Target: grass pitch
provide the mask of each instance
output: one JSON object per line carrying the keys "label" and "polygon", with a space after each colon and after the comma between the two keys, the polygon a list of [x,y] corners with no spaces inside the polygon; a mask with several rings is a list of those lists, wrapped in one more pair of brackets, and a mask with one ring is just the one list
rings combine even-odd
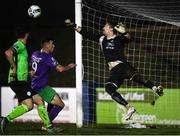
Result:
{"label": "grass pitch", "polygon": [[60,133],[54,133],[54,134],[41,131],[40,128],[41,128],[41,124],[37,123],[30,123],[32,122],[25,123],[21,123],[17,122],[15,123],[11,123],[7,125],[6,131],[6,135],[180,135],[180,126],[156,126],[156,128],[123,128],[122,126],[118,125],[119,126],[115,125],[91,125],[87,127],[77,128],[75,124],[55,124],[56,126],[64,129],[64,131]]}

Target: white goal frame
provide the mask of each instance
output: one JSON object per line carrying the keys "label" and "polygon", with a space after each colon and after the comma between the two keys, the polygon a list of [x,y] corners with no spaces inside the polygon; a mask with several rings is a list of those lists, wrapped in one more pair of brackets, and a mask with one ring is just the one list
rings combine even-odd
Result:
{"label": "white goal frame", "polygon": [[[82,101],[82,36],[76,32],[75,35],[75,46],[76,62],[77,66],[76,67],[76,123],[77,127],[82,127],[83,125],[83,118]],[[81,22],[82,20],[82,9],[81,4],[82,0],[75,0],[75,22],[78,26],[82,26]]]}

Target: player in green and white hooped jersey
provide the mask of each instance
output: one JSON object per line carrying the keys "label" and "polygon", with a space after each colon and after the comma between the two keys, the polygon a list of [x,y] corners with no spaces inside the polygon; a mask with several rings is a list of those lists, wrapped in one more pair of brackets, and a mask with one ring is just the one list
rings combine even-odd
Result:
{"label": "player in green and white hooped jersey", "polygon": [[[32,94],[31,89],[31,87],[29,86],[27,81],[28,77],[28,55],[26,47],[26,43],[29,36],[29,32],[24,29],[20,28],[18,28],[16,32],[17,42],[15,42],[13,46],[4,52],[8,61],[10,64],[10,68],[9,72],[8,81],[9,85],[13,91],[16,95],[20,104],[20,105],[14,108],[7,116],[2,118],[0,122],[1,129],[1,133],[4,134],[4,130],[7,123],[12,121],[18,117],[29,111],[33,108],[33,104],[32,97],[36,96],[36,98],[38,94]],[[38,105],[37,107],[39,115],[43,121],[46,126],[47,127],[51,127],[52,125],[49,119],[48,114],[43,104],[44,103],[39,102],[37,98],[36,104]]]}

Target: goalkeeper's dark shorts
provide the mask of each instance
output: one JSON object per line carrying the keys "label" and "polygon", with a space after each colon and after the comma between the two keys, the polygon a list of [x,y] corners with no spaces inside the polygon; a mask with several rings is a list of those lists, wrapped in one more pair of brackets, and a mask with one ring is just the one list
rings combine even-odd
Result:
{"label": "goalkeeper's dark shorts", "polygon": [[108,82],[111,82],[116,84],[118,88],[119,86],[120,88],[120,86],[123,82],[124,79],[129,79],[131,80],[134,75],[138,74],[138,73],[134,67],[128,62],[123,62],[125,63],[120,63],[111,69],[109,79],[108,77]]}
{"label": "goalkeeper's dark shorts", "polygon": [[10,87],[16,95],[16,98],[17,96],[19,102],[23,102],[21,101],[25,100],[29,98],[33,98],[31,97],[37,93],[33,91],[32,90],[29,84],[27,83],[29,82],[23,81],[14,81],[9,84]]}

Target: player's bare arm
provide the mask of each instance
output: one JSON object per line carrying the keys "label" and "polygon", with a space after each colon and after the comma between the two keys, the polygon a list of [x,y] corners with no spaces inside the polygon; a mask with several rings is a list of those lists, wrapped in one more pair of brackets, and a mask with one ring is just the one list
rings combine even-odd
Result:
{"label": "player's bare arm", "polygon": [[6,58],[10,64],[13,68],[13,73],[16,74],[17,70],[17,68],[13,58],[14,56],[14,52],[10,47],[9,49],[5,51],[5,54]]}
{"label": "player's bare arm", "polygon": [[58,65],[56,66],[56,70],[59,72],[67,71],[75,67],[77,65],[73,63],[71,63],[66,66]]}
{"label": "player's bare arm", "polygon": [[36,72],[33,70],[31,70],[28,72],[29,76],[29,77],[33,77],[34,76]]}

